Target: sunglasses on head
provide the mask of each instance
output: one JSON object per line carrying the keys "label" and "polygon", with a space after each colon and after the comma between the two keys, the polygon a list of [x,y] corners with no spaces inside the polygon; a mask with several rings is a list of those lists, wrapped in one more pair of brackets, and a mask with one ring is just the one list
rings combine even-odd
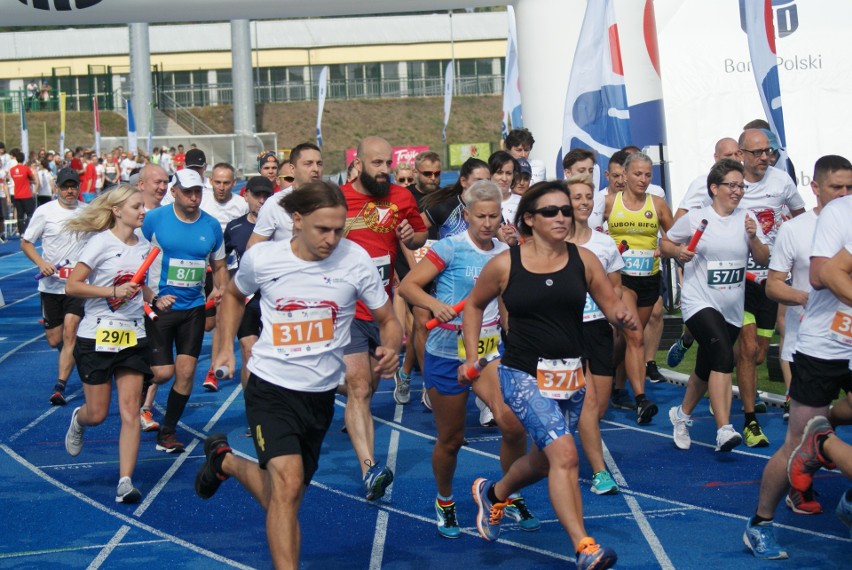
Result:
{"label": "sunglasses on head", "polygon": [[572,217],[573,213],[572,206],[569,205],[557,206],[552,205],[529,211],[533,214],[538,214],[546,218],[551,218],[556,217],[559,212],[565,217]]}

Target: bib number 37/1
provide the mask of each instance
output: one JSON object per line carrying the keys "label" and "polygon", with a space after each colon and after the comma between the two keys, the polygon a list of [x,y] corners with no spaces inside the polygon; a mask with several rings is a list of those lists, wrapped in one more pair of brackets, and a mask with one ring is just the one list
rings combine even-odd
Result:
{"label": "bib number 37/1", "polygon": [[581,359],[539,359],[536,374],[536,379],[539,392],[543,397],[561,400],[569,399],[573,394],[585,387],[585,381]]}

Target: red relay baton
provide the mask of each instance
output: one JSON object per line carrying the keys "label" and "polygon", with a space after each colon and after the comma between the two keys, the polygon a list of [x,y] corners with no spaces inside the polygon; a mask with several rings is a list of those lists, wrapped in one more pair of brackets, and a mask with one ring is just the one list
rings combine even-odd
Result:
{"label": "red relay baton", "polygon": [[[431,330],[437,327],[440,323],[439,319],[435,318],[431,318],[425,325],[427,330]],[[466,302],[466,298],[457,303],[453,306],[453,310],[458,314],[462,312]]]}
{"label": "red relay baton", "polygon": [[212,299],[207,300],[204,306],[205,310],[209,310],[215,307],[216,303],[214,298],[210,298]]}
{"label": "red relay baton", "polygon": [[618,252],[623,255],[629,248],[628,243],[626,240],[622,240],[618,246]]}
{"label": "red relay baton", "polygon": [[157,246],[153,246],[146,258],[131,280],[132,283],[139,285],[141,284],[147,271],[161,251]]}
{"label": "red relay baton", "polygon": [[757,285],[762,285],[766,283],[766,278],[758,276],[750,272],[746,272],[746,279],[751,282]]}
{"label": "red relay baton", "polygon": [[489,362],[486,358],[481,358],[472,366],[468,368],[465,372],[465,376],[468,380],[472,381],[476,379]]}
{"label": "red relay baton", "polygon": [[148,303],[143,303],[143,306],[144,312],[152,321],[156,321],[159,317],[153,309]]}
{"label": "red relay baton", "polygon": [[694,252],[697,245],[707,227],[708,223],[707,219],[702,219],[699,225],[691,239],[687,247],[687,251]]}

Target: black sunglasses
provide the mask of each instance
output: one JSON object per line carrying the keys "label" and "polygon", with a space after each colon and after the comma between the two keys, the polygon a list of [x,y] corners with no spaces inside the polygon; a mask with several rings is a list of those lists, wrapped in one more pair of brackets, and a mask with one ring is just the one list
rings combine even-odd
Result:
{"label": "black sunglasses", "polygon": [[555,206],[552,205],[530,211],[531,214],[538,214],[546,218],[551,218],[556,217],[559,212],[565,217],[573,217],[573,209],[571,205]]}

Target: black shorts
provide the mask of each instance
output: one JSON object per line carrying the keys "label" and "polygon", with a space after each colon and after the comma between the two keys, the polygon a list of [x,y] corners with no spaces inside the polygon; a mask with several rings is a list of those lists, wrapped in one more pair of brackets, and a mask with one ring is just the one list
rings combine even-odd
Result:
{"label": "black shorts", "polygon": [[82,318],[84,314],[85,299],[62,294],[57,294],[41,292],[40,296],[44,328],[47,330],[57,327],[63,324],[65,315],[70,314],[76,315]]}
{"label": "black shorts", "polygon": [[365,352],[374,353],[376,348],[380,345],[380,339],[379,328],[375,321],[370,321],[354,318],[350,327],[350,333],[351,337],[350,342],[344,349],[344,355],[356,354]]}
{"label": "black shorts", "polygon": [[262,328],[260,309],[259,306],[250,301],[245,307],[243,316],[237,331],[237,338],[240,339],[251,336],[259,336]]}
{"label": "black shorts", "polygon": [[606,376],[613,376],[615,371],[613,353],[613,330],[607,320],[601,319],[587,322],[582,324],[584,351],[584,357],[588,364],[589,370],[593,375]]}
{"label": "black shorts", "polygon": [[205,310],[203,305],[189,309],[180,311],[164,311],[160,313],[157,321],[145,320],[146,333],[151,353],[151,366],[174,365],[173,345],[177,355],[187,355],[197,359],[201,351],[205,328]]}
{"label": "black shorts", "polygon": [[695,373],[701,380],[707,382],[711,372],[726,374],[732,373],[735,367],[734,346],[740,332],[740,328],[728,323],[719,311],[713,308],[703,308],[686,320],[685,324],[698,344],[698,351],[696,356]]}
{"label": "black shorts", "polygon": [[650,276],[634,276],[621,274],[622,286],[629,288],[637,294],[637,307],[651,307],[655,305],[660,296],[660,290],[661,273],[659,272]]}
{"label": "black shorts", "polygon": [[95,350],[95,339],[78,338],[74,350],[74,354],[77,370],[83,384],[92,385],[101,385],[110,382],[117,369],[128,369],[141,373],[146,381],[154,377],[150,367],[148,344],[145,338],[139,340],[136,346],[124,349],[117,353],[99,352]]}
{"label": "black shorts", "polygon": [[[213,271],[207,271],[205,278],[204,295],[205,301],[213,290],[214,286],[213,281]],[[205,317],[207,318],[215,316],[217,307],[215,306],[205,311]]]}
{"label": "black shorts", "polygon": [[276,457],[291,455],[301,455],[304,471],[304,484],[308,485],[317,469],[321,446],[334,415],[335,390],[323,392],[299,392],[269,383],[252,373],[249,377],[244,396],[248,422],[251,430],[260,467],[265,470],[268,461]]}
{"label": "black shorts", "polygon": [[778,304],[774,301],[768,298],[765,293],[765,287],[746,280],[745,289],[745,311],[752,314],[754,317],[757,329],[762,329],[768,331],[774,331],[776,324],[778,309]]}
{"label": "black shorts", "polygon": [[797,402],[812,407],[825,407],[838,397],[841,389],[848,392],[852,387],[852,373],[849,369],[849,360],[826,360],[810,356],[797,351],[793,355],[795,366],[791,367],[792,377],[789,393],[791,398]]}

